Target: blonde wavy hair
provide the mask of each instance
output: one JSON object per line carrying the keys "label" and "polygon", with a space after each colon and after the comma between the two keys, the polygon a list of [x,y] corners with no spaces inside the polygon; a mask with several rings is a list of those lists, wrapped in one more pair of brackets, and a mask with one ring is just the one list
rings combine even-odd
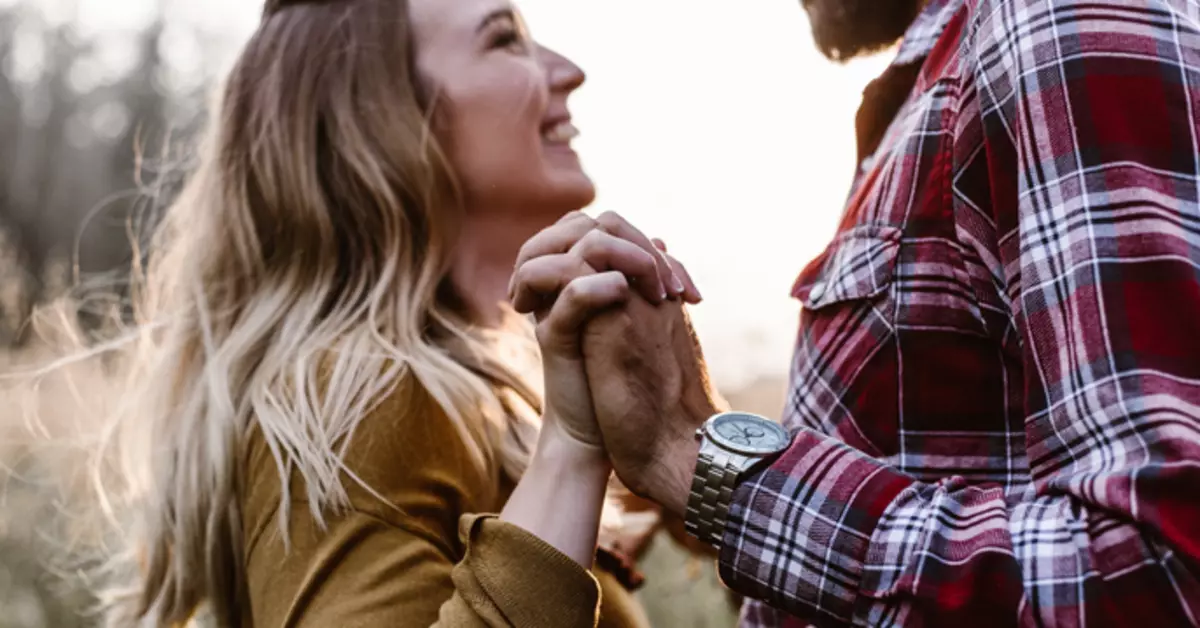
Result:
{"label": "blonde wavy hair", "polygon": [[238,625],[246,607],[239,499],[239,450],[252,430],[260,430],[276,460],[284,491],[281,518],[288,512],[288,476],[301,476],[312,516],[318,520],[347,506],[343,453],[358,424],[408,375],[418,380],[444,408],[483,468],[520,477],[538,426],[502,411],[493,385],[496,375],[517,386],[526,378],[506,366],[457,308],[447,277],[462,209],[451,169],[430,128],[436,115],[436,86],[422,84],[416,73],[405,0],[272,1],[228,78],[195,171],[156,226],[133,272],[134,327],[109,347],[122,347],[121,402],[105,427],[95,473],[105,508],[130,542],[107,565],[126,586],[113,589],[106,598],[111,625],[183,625],[207,602],[220,625]]}

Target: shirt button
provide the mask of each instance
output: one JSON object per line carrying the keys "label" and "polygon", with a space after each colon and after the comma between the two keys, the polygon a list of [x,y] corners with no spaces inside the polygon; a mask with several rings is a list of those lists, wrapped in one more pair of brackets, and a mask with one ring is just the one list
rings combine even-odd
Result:
{"label": "shirt button", "polygon": [[817,302],[823,297],[826,291],[826,284],[822,281],[818,281],[811,286],[809,297],[812,302]]}

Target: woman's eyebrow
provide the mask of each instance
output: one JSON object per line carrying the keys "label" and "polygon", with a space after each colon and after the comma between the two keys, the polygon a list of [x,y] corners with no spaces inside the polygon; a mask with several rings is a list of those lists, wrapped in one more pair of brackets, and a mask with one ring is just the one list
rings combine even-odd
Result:
{"label": "woman's eyebrow", "polygon": [[498,20],[505,19],[516,22],[515,14],[511,8],[501,8],[493,11],[483,18],[480,24],[477,28],[477,32],[481,32],[492,23]]}

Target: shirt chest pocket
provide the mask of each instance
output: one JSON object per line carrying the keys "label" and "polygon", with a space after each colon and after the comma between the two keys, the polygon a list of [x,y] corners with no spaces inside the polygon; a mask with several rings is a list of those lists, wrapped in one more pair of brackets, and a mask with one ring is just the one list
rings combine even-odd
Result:
{"label": "shirt chest pocket", "polygon": [[[988,330],[967,279],[960,250],[953,240],[942,238],[904,238],[904,228],[869,223],[845,230],[800,275],[792,294],[804,305],[793,372],[800,378],[811,378],[840,399],[852,393],[865,369],[888,369],[886,355],[895,351],[894,347],[882,347],[883,343],[900,335],[902,342],[936,342],[955,336],[986,336]],[[883,371],[869,377],[884,377]]]}
{"label": "shirt chest pocket", "polygon": [[839,234],[825,252],[802,272],[792,294],[803,303],[805,328],[816,325],[823,334],[825,324],[849,324],[851,320],[840,320],[844,316],[851,316],[860,324],[880,327],[873,332],[879,336],[884,328],[890,333],[937,331],[971,335],[986,335],[987,327],[967,273],[961,248],[954,239],[946,237],[905,237],[900,227],[870,224],[853,227]]}
{"label": "shirt chest pocket", "polygon": [[800,274],[792,293],[803,305],[800,330],[792,367],[793,394],[784,417],[788,428],[806,428],[840,438],[866,451],[875,451],[860,440],[852,427],[861,392],[883,381],[895,381],[895,367],[879,357],[891,352],[896,308],[894,289],[901,239],[901,229],[877,225],[861,225],[841,232],[824,252]]}
{"label": "shirt chest pocket", "polygon": [[[911,238],[898,226],[869,223],[847,228],[800,274],[792,294],[802,302],[801,326],[792,367],[794,387],[785,415],[785,424],[792,429],[803,427],[833,436],[862,451],[885,457],[896,453],[896,425],[905,380],[900,367],[901,355],[919,345],[925,354],[960,334],[979,335],[985,331],[976,302],[967,292],[947,288],[959,283],[961,258],[952,241],[934,238]],[[935,368],[920,360],[919,368]]]}
{"label": "shirt chest pocket", "polygon": [[839,234],[826,251],[803,271],[793,291],[794,296],[801,301],[806,310],[817,311],[842,304],[871,300],[887,291],[893,283],[899,250],[901,231],[893,227],[869,225],[855,227]]}

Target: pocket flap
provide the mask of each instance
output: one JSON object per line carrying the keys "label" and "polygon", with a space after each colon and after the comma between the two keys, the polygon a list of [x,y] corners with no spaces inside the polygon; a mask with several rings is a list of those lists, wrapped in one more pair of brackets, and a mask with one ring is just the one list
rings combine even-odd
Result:
{"label": "pocket flap", "polygon": [[899,252],[901,229],[894,227],[875,225],[864,225],[840,233],[821,255],[806,267],[795,283],[792,294],[808,309],[817,309],[845,301],[872,298],[886,290],[892,283]]}

